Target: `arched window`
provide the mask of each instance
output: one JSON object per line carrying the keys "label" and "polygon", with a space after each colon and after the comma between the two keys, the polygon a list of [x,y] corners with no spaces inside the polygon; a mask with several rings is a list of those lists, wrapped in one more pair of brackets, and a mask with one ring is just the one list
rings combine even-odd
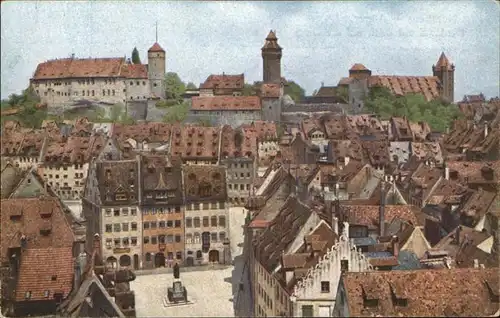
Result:
{"label": "arched window", "polygon": [[198,233],[194,233],[194,242],[195,244],[199,244],[200,242],[200,234]]}
{"label": "arched window", "polygon": [[202,257],[202,251],[200,250],[199,249],[196,253],[196,257],[197,259],[201,259]]}

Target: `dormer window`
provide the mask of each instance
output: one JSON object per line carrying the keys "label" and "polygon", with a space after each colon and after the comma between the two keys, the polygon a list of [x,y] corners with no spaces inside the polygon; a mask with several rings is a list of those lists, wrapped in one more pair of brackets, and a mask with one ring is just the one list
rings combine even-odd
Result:
{"label": "dormer window", "polygon": [[377,308],[379,304],[379,300],[377,295],[376,294],[373,290],[367,290],[366,286],[362,286],[363,303],[363,307],[366,308]]}
{"label": "dormer window", "polygon": [[408,300],[404,290],[399,286],[394,285],[396,284],[390,283],[391,294],[393,303],[394,306],[405,307],[408,305]]}
{"label": "dormer window", "polygon": [[125,193],[119,193],[115,194],[115,200],[118,201],[123,201],[127,200],[127,197]]}

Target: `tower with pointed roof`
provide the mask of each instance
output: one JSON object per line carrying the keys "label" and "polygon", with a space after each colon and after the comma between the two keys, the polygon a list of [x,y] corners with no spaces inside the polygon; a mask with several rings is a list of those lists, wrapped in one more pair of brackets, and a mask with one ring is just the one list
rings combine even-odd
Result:
{"label": "tower with pointed roof", "polygon": [[150,91],[153,97],[164,99],[166,98],[165,85],[166,61],[166,54],[163,48],[159,45],[158,40],[158,35],[156,31],[156,40],[152,47],[148,51],[148,75],[150,87]]}
{"label": "tower with pointed roof", "polygon": [[433,75],[439,78],[441,84],[440,93],[441,97],[445,100],[451,103],[454,102],[454,74],[455,68],[454,64],[450,63],[444,52],[442,52],[436,64],[432,66],[433,71]]}
{"label": "tower with pointed roof", "polygon": [[275,31],[271,30],[267,36],[264,45],[261,50],[262,50],[263,66],[263,83],[281,83],[281,66],[282,48],[279,46]]}

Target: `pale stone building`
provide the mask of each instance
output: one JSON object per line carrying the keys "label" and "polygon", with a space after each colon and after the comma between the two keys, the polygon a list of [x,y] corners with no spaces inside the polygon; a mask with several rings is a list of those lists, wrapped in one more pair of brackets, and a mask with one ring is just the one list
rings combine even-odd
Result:
{"label": "pale stone building", "polygon": [[227,254],[229,245],[227,244],[229,223],[228,218],[228,210],[225,202],[227,199],[225,170],[221,167],[214,166],[184,165],[183,170],[183,180],[185,195],[185,247],[186,263],[188,266],[212,263],[227,263],[231,261],[230,256]]}
{"label": "pale stone building", "polygon": [[[346,221],[343,228],[343,232],[338,241],[319,261],[317,265],[310,269],[304,278],[295,285],[293,294],[291,297],[293,304],[293,317],[327,317],[331,316],[334,305],[340,278],[343,272],[361,272],[373,270],[368,260],[361,251],[358,251],[352,240],[349,239],[349,226]],[[334,230],[339,231],[334,218]]]}
{"label": "pale stone building", "polygon": [[78,104],[99,103],[111,104],[126,103],[127,101],[142,100],[165,97],[164,81],[165,73],[165,52],[157,42],[148,51],[148,64],[134,64],[124,58],[78,58],[74,57],[51,60],[41,63],[37,67],[31,80],[31,86],[40,98],[42,102],[48,105],[49,110],[62,109]]}

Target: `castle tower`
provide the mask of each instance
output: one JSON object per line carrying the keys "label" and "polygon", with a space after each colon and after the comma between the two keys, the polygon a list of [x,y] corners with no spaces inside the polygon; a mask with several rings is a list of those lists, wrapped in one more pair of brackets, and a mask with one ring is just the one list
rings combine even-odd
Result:
{"label": "castle tower", "polygon": [[158,97],[162,99],[166,99],[165,86],[166,60],[166,54],[162,47],[156,41],[148,51],[148,77],[150,85],[150,91],[154,97]]}
{"label": "castle tower", "polygon": [[438,77],[441,83],[441,87],[440,96],[445,100],[451,103],[454,102],[454,77],[455,65],[451,64],[445,54],[442,52],[437,63],[432,67],[433,71],[433,76]]}
{"label": "castle tower", "polygon": [[261,50],[262,50],[263,66],[263,83],[281,83],[281,66],[282,48],[279,46],[275,32],[271,30],[267,36],[265,43]]}

